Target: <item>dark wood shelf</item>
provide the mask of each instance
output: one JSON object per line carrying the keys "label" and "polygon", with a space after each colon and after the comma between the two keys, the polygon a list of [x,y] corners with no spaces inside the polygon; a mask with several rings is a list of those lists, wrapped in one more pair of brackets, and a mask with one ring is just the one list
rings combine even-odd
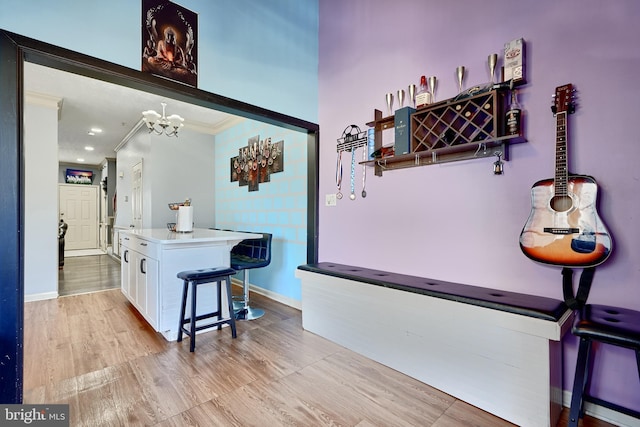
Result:
{"label": "dark wood shelf", "polygon": [[[512,135],[504,136],[504,118],[507,106],[505,101],[508,90],[504,88],[498,88],[457,100],[453,99],[445,100],[420,109],[411,115],[411,153],[360,162],[363,164],[375,166],[375,174],[381,177],[383,170],[398,169],[495,156],[499,154],[503,161],[509,159],[508,150],[510,145],[527,142],[524,135]],[[381,131],[394,128],[394,116],[382,117],[380,110],[374,110],[375,121],[366,124],[375,129],[375,149],[379,149],[383,144]]]}
{"label": "dark wood shelf", "polygon": [[509,145],[527,142],[525,138],[521,135],[513,135],[511,136],[505,136],[469,143],[462,145],[456,145],[426,150],[400,155],[381,158],[360,162],[362,164],[374,166],[378,167],[382,170],[389,170],[429,165],[496,156],[500,152],[502,160],[508,160],[508,149]]}

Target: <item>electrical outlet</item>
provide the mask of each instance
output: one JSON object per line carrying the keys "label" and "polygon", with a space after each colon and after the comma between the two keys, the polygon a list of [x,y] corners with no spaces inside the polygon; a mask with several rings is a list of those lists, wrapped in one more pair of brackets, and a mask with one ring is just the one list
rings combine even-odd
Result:
{"label": "electrical outlet", "polygon": [[337,204],[336,194],[332,194],[326,194],[325,202],[325,206],[336,206]]}

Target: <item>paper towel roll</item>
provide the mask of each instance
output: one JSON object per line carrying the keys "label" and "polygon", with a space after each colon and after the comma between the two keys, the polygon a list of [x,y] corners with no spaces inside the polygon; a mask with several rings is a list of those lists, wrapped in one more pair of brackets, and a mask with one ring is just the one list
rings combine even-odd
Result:
{"label": "paper towel roll", "polygon": [[181,232],[191,232],[193,229],[193,206],[180,206],[178,212],[176,227],[176,231]]}

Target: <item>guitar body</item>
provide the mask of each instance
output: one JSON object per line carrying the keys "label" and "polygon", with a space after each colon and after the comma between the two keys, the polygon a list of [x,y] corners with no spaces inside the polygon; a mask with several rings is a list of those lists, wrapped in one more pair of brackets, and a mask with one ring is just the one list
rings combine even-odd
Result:
{"label": "guitar body", "polygon": [[599,216],[596,207],[598,187],[596,182],[591,176],[577,175],[570,175],[567,180],[566,194],[555,195],[554,179],[541,180],[533,185],[531,195],[532,210],[520,236],[520,247],[524,254],[535,261],[553,265],[572,267],[591,267],[602,263],[608,258],[612,250],[612,238]]}

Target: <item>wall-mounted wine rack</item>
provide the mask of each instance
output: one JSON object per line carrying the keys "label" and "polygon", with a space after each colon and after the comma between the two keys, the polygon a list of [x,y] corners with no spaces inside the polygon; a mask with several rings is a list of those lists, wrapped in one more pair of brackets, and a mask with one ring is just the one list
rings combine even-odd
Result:
{"label": "wall-mounted wine rack", "polygon": [[[503,160],[508,160],[508,145],[527,141],[522,135],[504,135],[504,118],[506,110],[505,98],[508,92],[507,88],[498,88],[461,99],[451,99],[432,104],[411,114],[411,153],[371,160],[362,163],[375,165],[375,174],[380,176],[384,170],[412,167],[500,155]],[[380,110],[374,110],[374,121],[366,124],[375,129],[375,146],[376,150],[383,146],[382,131],[394,127],[394,116],[382,117]]]}

